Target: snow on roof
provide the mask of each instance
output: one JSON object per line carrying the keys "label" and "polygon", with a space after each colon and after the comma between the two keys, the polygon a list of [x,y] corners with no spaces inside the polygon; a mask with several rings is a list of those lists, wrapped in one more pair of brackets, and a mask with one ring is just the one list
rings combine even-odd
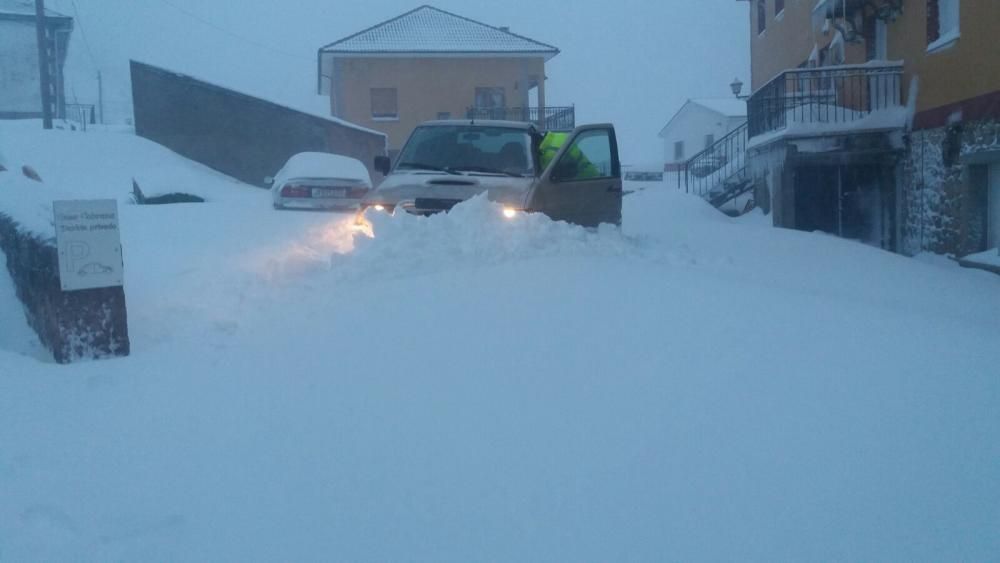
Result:
{"label": "snow on roof", "polygon": [[661,138],[666,136],[666,132],[680,115],[692,104],[699,106],[729,118],[739,118],[746,119],[747,113],[747,106],[746,101],[735,98],[701,98],[699,99],[688,99],[660,131],[659,135]]}
{"label": "snow on roof", "polygon": [[[0,15],[29,16],[33,18],[36,14],[34,2],[26,0],[0,0]],[[46,17],[55,18],[62,18],[71,19],[67,16],[49,9],[45,10]]]}
{"label": "snow on roof", "polygon": [[320,51],[328,53],[471,53],[540,54],[549,59],[560,53],[557,48],[510,32],[508,29],[495,27],[426,5],[323,47]]}
{"label": "snow on roof", "polygon": [[313,152],[303,152],[291,157],[275,178],[275,185],[279,185],[290,179],[323,178],[332,178],[342,180],[354,180],[366,183],[370,186],[370,176],[366,167],[357,159],[336,154]]}
{"label": "snow on roof", "polygon": [[747,117],[747,105],[746,101],[735,98],[700,98],[689,100],[710,110],[728,117]]}

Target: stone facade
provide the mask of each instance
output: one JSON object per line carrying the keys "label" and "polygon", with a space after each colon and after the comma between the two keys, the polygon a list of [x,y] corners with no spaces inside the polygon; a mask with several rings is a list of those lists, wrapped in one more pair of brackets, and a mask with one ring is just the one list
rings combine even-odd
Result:
{"label": "stone facade", "polygon": [[945,127],[913,131],[907,136],[907,150],[903,161],[900,182],[902,252],[911,255],[924,252],[962,256],[984,250],[986,245],[987,219],[987,175],[986,164],[992,160],[1000,160],[1000,120],[961,122]]}

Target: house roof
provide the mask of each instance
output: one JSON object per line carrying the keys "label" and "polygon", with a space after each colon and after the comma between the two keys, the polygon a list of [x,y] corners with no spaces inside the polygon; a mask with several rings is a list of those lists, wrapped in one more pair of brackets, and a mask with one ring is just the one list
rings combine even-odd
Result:
{"label": "house roof", "polygon": [[745,100],[741,100],[737,98],[700,98],[689,100],[692,102],[727,117],[747,117],[747,104]]}
{"label": "house roof", "polygon": [[[35,18],[36,14],[34,2],[29,0],[0,0],[0,17],[6,16],[27,17]],[[65,15],[46,8],[45,12],[46,18],[72,19]]]}
{"label": "house roof", "polygon": [[680,114],[681,115],[689,105],[696,105],[727,118],[739,118],[746,119],[747,113],[747,106],[746,101],[735,98],[701,98],[699,99],[688,99],[661,130],[659,136],[664,137],[667,130]]}
{"label": "house roof", "polygon": [[492,26],[430,6],[425,5],[325,46],[319,50],[324,53],[347,54],[404,54],[408,53],[435,54],[500,54],[541,55],[549,60],[560,52],[556,47],[512,33],[507,29]]}

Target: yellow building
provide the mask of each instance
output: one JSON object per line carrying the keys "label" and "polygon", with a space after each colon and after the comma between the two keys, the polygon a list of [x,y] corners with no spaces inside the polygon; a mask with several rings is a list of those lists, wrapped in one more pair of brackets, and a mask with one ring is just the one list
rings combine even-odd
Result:
{"label": "yellow building", "polygon": [[750,164],[760,205],[774,212],[775,225],[831,232],[909,254],[927,251],[964,255],[1000,246],[1000,60],[996,56],[996,35],[1000,25],[1000,1],[983,0],[741,0],[750,4],[752,93],[748,101]]}
{"label": "yellow building", "polygon": [[546,106],[545,85],[545,63],[559,53],[558,48],[520,36],[503,27],[495,27],[428,6],[422,7],[325,46],[318,51],[320,94],[329,94],[332,115],[388,134],[391,153],[397,152],[418,123],[430,120],[474,117],[482,119],[506,119],[537,122],[542,128],[573,128],[573,108],[550,108]]}

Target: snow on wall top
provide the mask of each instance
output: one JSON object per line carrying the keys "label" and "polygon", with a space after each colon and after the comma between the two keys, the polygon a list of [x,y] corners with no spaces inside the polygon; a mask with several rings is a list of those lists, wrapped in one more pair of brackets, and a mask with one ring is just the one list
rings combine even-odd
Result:
{"label": "snow on wall top", "polygon": [[747,117],[747,105],[746,101],[735,98],[701,98],[689,100],[710,110],[728,117]]}
{"label": "snow on wall top", "polygon": [[[26,0],[0,0],[0,16],[6,15],[25,16],[29,16],[33,17],[36,15],[34,2]],[[46,8],[45,12],[46,17],[55,18],[63,18],[70,19],[65,15]]]}
{"label": "snow on wall top", "polygon": [[441,10],[425,4],[414,10],[323,47],[321,52],[332,53],[495,53],[544,54],[547,60],[558,54],[559,50],[555,47],[514,34],[504,28],[495,27]]}

